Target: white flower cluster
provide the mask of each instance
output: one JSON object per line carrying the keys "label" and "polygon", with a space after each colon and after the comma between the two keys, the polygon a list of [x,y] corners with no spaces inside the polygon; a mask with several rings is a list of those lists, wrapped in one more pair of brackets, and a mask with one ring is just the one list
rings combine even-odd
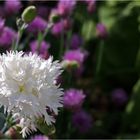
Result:
{"label": "white flower cluster", "polygon": [[56,85],[56,80],[61,73],[62,73],[61,66],[57,61],[52,62],[53,58],[51,57],[47,60],[41,59],[38,55],[30,53],[28,55],[23,53],[24,52],[16,52],[10,51],[12,52],[7,52],[7,53],[0,56],[0,104],[4,107],[6,111],[13,114],[13,116],[17,116],[19,118],[20,122],[20,126],[22,126],[22,130],[21,132],[24,138],[29,132],[37,130],[36,129],[36,118],[38,118],[43,117],[45,122],[49,125],[53,122],[55,121],[53,116],[50,115],[46,110],[47,107],[57,115],[58,113],[58,108],[63,106],[62,103],[63,90]]}

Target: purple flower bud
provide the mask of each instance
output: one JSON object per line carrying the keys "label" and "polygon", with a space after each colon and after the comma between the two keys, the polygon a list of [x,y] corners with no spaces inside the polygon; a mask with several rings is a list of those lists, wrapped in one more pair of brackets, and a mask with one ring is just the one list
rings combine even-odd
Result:
{"label": "purple flower bud", "polygon": [[96,27],[97,36],[103,39],[105,39],[107,36],[108,35],[107,30],[104,24],[100,23],[98,23]]}
{"label": "purple flower bud", "polygon": [[114,90],[113,90],[111,95],[112,97],[112,99],[113,103],[117,105],[117,106],[121,106],[125,104],[128,98],[127,93],[123,90],[125,89],[119,88]]}
{"label": "purple flower bud", "polygon": [[33,137],[32,136],[31,140],[49,140],[49,138],[45,136],[41,135],[37,135]]}
{"label": "purple flower bud", "polygon": [[8,27],[4,27],[2,34],[0,36],[0,46],[2,46],[6,47],[12,44],[15,39],[17,39],[17,37],[18,37],[16,32],[12,29]]}
{"label": "purple flower bud", "polygon": [[82,45],[83,41],[81,37],[77,34],[74,34],[71,39],[71,48],[73,49],[77,49]]}
{"label": "purple flower bud", "polygon": [[72,122],[75,128],[76,127],[79,131],[81,133],[86,133],[91,129],[92,125],[92,119],[91,115],[86,112],[82,110],[81,111],[75,112],[72,117]]}
{"label": "purple flower bud", "polygon": [[50,44],[44,41],[42,41],[40,45],[39,50],[38,49],[38,42],[36,39],[34,42],[33,40],[30,44],[30,48],[32,52],[33,53],[37,52],[38,50],[38,52],[41,56],[41,57],[46,59],[47,57],[48,59],[48,49],[50,48]]}
{"label": "purple flower bud", "polygon": [[5,11],[7,15],[10,15],[18,13],[21,7],[22,7],[21,2],[20,0],[6,0],[5,3]]}
{"label": "purple flower bud", "polygon": [[47,26],[47,22],[43,19],[41,17],[37,16],[29,25],[27,29],[29,30],[27,31],[37,34],[39,32],[44,32]]}
{"label": "purple flower bud", "polygon": [[58,13],[63,16],[67,16],[70,15],[74,8],[76,4],[76,0],[59,0],[58,7],[57,6],[58,10]]}
{"label": "purple flower bud", "polygon": [[82,90],[72,89],[70,89],[66,91],[64,97],[64,106],[69,109],[70,109],[74,110],[72,111],[80,109],[83,103],[86,96],[85,95]]}
{"label": "purple flower bud", "polygon": [[64,25],[63,21],[61,21],[55,24],[54,25],[52,28],[52,30],[51,30],[53,35],[58,36],[60,35],[63,30],[64,32]]}

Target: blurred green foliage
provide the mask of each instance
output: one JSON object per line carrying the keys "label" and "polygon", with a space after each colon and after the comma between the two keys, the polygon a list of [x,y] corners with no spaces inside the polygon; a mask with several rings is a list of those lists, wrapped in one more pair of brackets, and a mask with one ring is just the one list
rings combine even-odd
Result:
{"label": "blurred green foliage", "polygon": [[[105,114],[105,117],[103,117],[101,125],[99,127],[96,123],[93,130],[95,130],[93,135],[97,136],[101,134],[104,137],[110,135],[109,137],[114,137],[114,135],[112,136],[107,132],[112,132],[112,134],[117,134],[118,138],[139,138],[140,122],[140,116],[139,112],[140,108],[140,82],[138,76],[140,73],[140,46],[139,42],[140,32],[140,1],[136,0],[128,1],[114,1],[108,0],[106,1],[101,1],[97,2],[96,12],[91,15],[85,17],[84,9],[79,12],[83,12],[78,19],[78,22],[82,23],[82,27],[80,32],[81,32],[84,38],[86,43],[90,42],[89,46],[92,48],[87,48],[95,55],[91,58],[97,60],[98,58],[98,53],[99,49],[97,48],[95,52],[92,50],[95,45],[100,48],[102,44],[104,48],[101,68],[100,69],[100,73],[98,79],[98,84],[101,84],[105,89],[112,88],[117,85],[126,88],[130,96],[128,103],[126,107],[126,111],[122,112],[117,111],[112,113]],[[106,25],[108,32],[108,38],[102,43],[98,42],[97,45],[94,40],[95,39],[95,25],[100,22]],[[117,122],[121,120],[121,124]]]}

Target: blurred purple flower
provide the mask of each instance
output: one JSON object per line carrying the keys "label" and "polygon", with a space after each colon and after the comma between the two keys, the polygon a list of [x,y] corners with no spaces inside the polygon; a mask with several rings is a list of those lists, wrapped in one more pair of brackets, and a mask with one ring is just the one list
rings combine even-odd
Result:
{"label": "blurred purple flower", "polygon": [[0,19],[0,36],[2,33],[4,28],[5,22],[5,20],[1,18]]}
{"label": "blurred purple flower", "polygon": [[87,4],[88,4],[87,9],[89,13],[93,13],[95,11],[96,7],[96,0],[85,0]]}
{"label": "blurred purple flower", "polygon": [[66,31],[71,29],[73,22],[72,24],[72,19],[70,18],[66,18],[64,19],[63,20],[64,28]]}
{"label": "blurred purple flower", "polygon": [[47,22],[43,19],[41,17],[37,16],[29,25],[27,29],[28,29],[28,31],[36,34],[36,33],[45,31],[45,30],[47,26]]}
{"label": "blurred purple flower", "polygon": [[67,16],[70,15],[74,8],[76,4],[76,0],[59,0],[59,2],[57,8],[59,14],[63,16]]}
{"label": "blurred purple flower", "polygon": [[83,103],[86,96],[85,95],[82,90],[72,89],[70,89],[66,91],[64,95],[64,107],[69,108],[67,109],[72,109],[74,111],[80,109]]}
{"label": "blurred purple flower", "polygon": [[4,6],[1,5],[0,8],[0,17],[2,17],[0,18],[5,17],[6,12],[4,12],[5,8],[4,10]]}
{"label": "blurred purple flower", "polygon": [[71,48],[73,49],[77,49],[82,45],[83,41],[81,37],[77,34],[73,34],[72,38],[71,39]]}
{"label": "blurred purple flower", "polygon": [[15,39],[17,39],[17,37],[18,37],[16,32],[12,29],[8,27],[4,27],[2,34],[0,36],[0,46],[2,46],[6,47],[12,44]]}
{"label": "blurred purple flower", "polygon": [[38,6],[37,9],[38,15],[43,18],[47,19],[49,15],[50,10],[49,7],[45,6]]}
{"label": "blurred purple flower", "polygon": [[72,117],[72,122],[75,128],[76,127],[79,131],[79,132],[83,133],[87,133],[90,129],[92,126],[92,119],[91,115],[86,112],[82,110],[79,111],[74,113]]}
{"label": "blurred purple flower", "polygon": [[50,48],[50,44],[44,41],[41,42],[39,50],[38,49],[38,42],[36,39],[34,42],[33,40],[30,44],[30,48],[32,52],[33,53],[37,52],[38,50],[38,52],[41,56],[41,57],[46,59],[48,56],[48,49]]}
{"label": "blurred purple flower", "polygon": [[77,50],[70,50],[66,52],[65,53],[63,59],[64,57],[64,60],[72,61],[76,61],[77,62],[81,65],[84,61],[87,55],[87,52],[83,51],[79,49],[75,49]]}
{"label": "blurred purple flower", "polygon": [[113,103],[114,103],[119,106],[121,106],[125,104],[128,98],[127,94],[124,89],[120,88],[113,90],[111,94],[112,99]]}
{"label": "blurred purple flower", "polygon": [[45,136],[41,135],[37,135],[33,137],[32,136],[31,140],[49,140],[49,138]]}
{"label": "blurred purple flower", "polygon": [[11,15],[19,12],[20,8],[22,7],[21,2],[20,0],[5,0],[5,5],[4,6],[6,7],[4,7],[6,14],[7,15]]}
{"label": "blurred purple flower", "polygon": [[70,50],[66,52],[65,53],[63,58],[63,62],[64,66],[67,70],[71,72],[71,70],[73,70],[73,69],[71,69],[74,65],[74,72],[75,76],[78,77],[83,73],[84,69],[83,63],[87,56],[88,56],[88,52],[84,50],[76,49],[74,50]]}
{"label": "blurred purple flower", "polygon": [[103,39],[105,39],[107,36],[108,35],[107,30],[104,24],[100,23],[99,22],[96,26],[96,28],[97,36],[98,36]]}
{"label": "blurred purple flower", "polygon": [[62,33],[61,32],[65,31],[64,30],[64,22],[62,21],[59,22],[54,24],[55,25],[51,28],[53,29],[51,30],[53,35],[58,36]]}

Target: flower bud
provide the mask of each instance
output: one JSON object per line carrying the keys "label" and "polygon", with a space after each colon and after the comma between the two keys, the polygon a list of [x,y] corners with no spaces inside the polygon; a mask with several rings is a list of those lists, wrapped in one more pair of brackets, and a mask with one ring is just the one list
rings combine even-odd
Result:
{"label": "flower bud", "polygon": [[23,138],[22,137],[20,133],[21,129],[18,125],[14,125],[14,126],[9,128],[5,133],[4,135],[7,137],[15,139],[19,138]]}
{"label": "flower bud", "polygon": [[43,134],[47,135],[51,135],[55,133],[55,126],[53,125],[47,125],[42,118],[38,118],[37,121],[37,127]]}
{"label": "flower bud", "polygon": [[56,12],[52,12],[50,15],[50,22],[52,23],[56,23],[60,21],[60,17],[59,14],[55,13]]}
{"label": "flower bud", "polygon": [[106,39],[108,35],[107,29],[105,25],[101,23],[98,23],[96,27],[96,32],[97,36],[101,38],[102,39]]}
{"label": "flower bud", "polygon": [[26,23],[29,23],[33,21],[36,16],[37,10],[36,12],[36,7],[34,6],[30,6],[26,8],[23,12],[21,18],[22,16],[22,20]]}
{"label": "flower bud", "polygon": [[64,68],[68,70],[71,70],[79,68],[79,64],[75,61],[71,61],[65,60],[62,62],[63,69]]}

